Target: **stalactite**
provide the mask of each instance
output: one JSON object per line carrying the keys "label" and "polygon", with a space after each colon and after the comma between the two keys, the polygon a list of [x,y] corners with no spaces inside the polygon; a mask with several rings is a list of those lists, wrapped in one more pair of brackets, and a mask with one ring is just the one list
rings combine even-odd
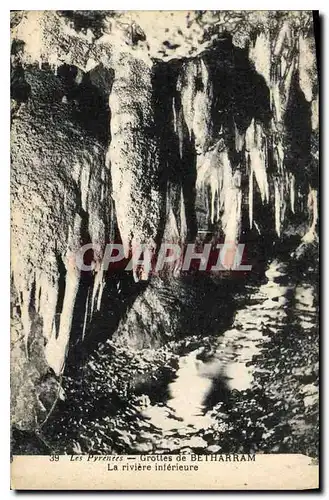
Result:
{"label": "stalactite", "polygon": [[95,274],[91,300],[91,314],[96,311],[99,311],[100,309],[104,288],[105,280],[104,271],[100,268]]}
{"label": "stalactite", "polygon": [[316,227],[318,223],[318,207],[317,190],[310,187],[308,197],[308,206],[310,214],[311,222],[309,229],[303,237],[302,240],[305,243],[314,243],[318,238],[316,232]]}
{"label": "stalactite", "polygon": [[180,233],[178,227],[177,221],[175,216],[170,198],[169,193],[167,193],[167,198],[166,223],[164,231],[163,240],[166,241],[176,243],[180,242],[181,238]]}
{"label": "stalactite", "polygon": [[79,275],[75,269],[68,267],[65,282],[65,294],[64,296],[62,313],[60,319],[59,332],[57,337],[54,331],[48,342],[45,349],[45,355],[49,365],[51,366],[55,373],[59,375],[63,369],[66,357],[73,316],[73,312],[79,283]]}
{"label": "stalactite", "polygon": [[263,131],[262,126],[253,119],[246,132],[245,144],[246,154],[249,160],[250,169],[254,176],[260,191],[261,198],[263,203],[269,201],[269,186],[267,172],[267,143],[266,136]]}
{"label": "stalactite", "polygon": [[297,64],[296,57],[297,38],[293,34],[289,22],[285,22],[279,32],[277,37],[273,42],[273,50],[271,70],[271,82],[270,89],[272,97],[272,103],[276,127],[282,125],[290,93],[292,78]]}
{"label": "stalactite", "polygon": [[316,76],[316,70],[317,66],[315,45],[313,36],[307,38],[300,33],[299,40],[299,84],[307,102],[311,104],[311,114],[312,140],[317,146],[314,148],[311,147],[312,163],[309,167],[309,175],[311,182],[308,195],[308,206],[311,221],[310,226],[301,240],[305,243],[314,243],[317,239],[316,229],[318,220],[318,187],[314,181],[317,177],[318,155],[318,131],[319,127],[318,104],[319,100],[318,91],[318,86]]}
{"label": "stalactite", "polygon": [[270,33],[262,32],[257,35],[254,45],[251,43],[249,47],[249,56],[250,60],[254,63],[256,71],[263,76],[265,80],[268,87],[270,88],[271,84],[271,42],[269,34]]}
{"label": "stalactite", "polygon": [[[284,119],[289,98],[293,74],[296,66],[296,57],[295,57],[297,41],[294,30],[289,20],[285,20],[275,37],[269,31],[257,35],[255,43],[249,48],[249,57],[253,61],[256,70],[265,80],[270,91],[270,97],[272,112],[271,129],[264,132],[262,125],[253,119],[246,133],[246,153],[260,191],[262,202],[270,202],[270,185],[273,185],[274,197],[273,201],[274,211],[275,231],[280,237],[285,214],[286,200],[286,192],[290,199],[290,207],[294,210],[293,184],[293,179],[287,179],[285,162],[284,139]],[[268,175],[268,144],[271,140],[272,144],[275,172]]]}
{"label": "stalactite", "polygon": [[199,190],[204,186],[208,186],[210,191],[210,212],[209,216],[211,223],[221,220],[221,224],[225,237],[225,241],[231,243],[236,243],[239,237],[241,226],[241,202],[242,198],[241,185],[241,174],[239,170],[233,172],[227,149],[221,139],[217,144],[215,148],[199,159],[200,163],[197,172],[197,189]]}
{"label": "stalactite", "polygon": [[187,228],[186,213],[185,209],[184,198],[182,190],[181,189],[180,196],[180,225],[181,241],[183,244],[186,240],[187,234]]}
{"label": "stalactite", "polygon": [[274,181],[275,199],[275,227],[277,235],[280,236],[281,234],[281,200],[280,189],[278,181]]}
{"label": "stalactite", "polygon": [[[62,78],[48,70],[41,70],[34,67],[25,70],[25,77],[31,90],[31,97],[12,124],[12,229],[14,237],[12,248],[12,267],[13,285],[20,300],[21,320],[24,330],[26,351],[30,360],[35,356],[32,340],[36,334],[37,321],[41,320],[45,349],[45,359],[58,375],[63,368],[66,355],[79,279],[78,273],[70,280],[68,273],[72,273],[75,264],[74,255],[85,238],[90,238],[100,249],[100,253],[95,255],[96,262],[101,258],[101,252],[109,225],[110,210],[107,196],[100,203],[99,194],[109,182],[106,167],[100,169],[98,165],[105,165],[105,148],[94,138],[89,138],[80,124],[76,125],[74,103],[62,102],[61,97],[65,91]],[[58,260],[66,261],[66,277],[61,275]],[[58,309],[61,292],[64,292],[63,307]],[[60,280],[65,281],[65,292],[59,289]],[[55,152],[52,157],[47,156],[50,150]],[[49,92],[49,88],[56,90]]]}
{"label": "stalactite", "polygon": [[[229,176],[225,182],[226,186],[223,189],[222,194],[224,198],[224,210],[222,218],[222,224],[225,235],[225,243],[231,243],[235,244],[238,242],[241,228],[241,203],[242,199],[241,186],[241,173],[237,170],[233,175]],[[228,174],[227,170],[224,175]]]}
{"label": "stalactite", "polygon": [[89,287],[87,294],[87,296],[85,306],[84,318],[83,322],[82,333],[81,337],[82,341],[84,340],[86,333],[87,325],[89,320],[90,308],[90,296],[91,292]]}
{"label": "stalactite", "polygon": [[[119,229],[126,257],[131,248],[140,245],[144,245],[152,251],[156,249],[156,242],[164,204],[164,196],[158,183],[160,169],[159,148],[157,137],[151,131],[154,126],[154,111],[152,107],[152,72],[143,62],[122,54],[114,65],[115,71],[115,78],[109,101],[112,113],[111,128],[111,134],[112,138],[109,150],[109,156],[111,164],[111,173],[116,214]],[[130,99],[133,93],[134,99]]]}
{"label": "stalactite", "polygon": [[245,134],[243,131],[241,134],[238,128],[234,122],[235,136],[235,148],[238,153],[239,153],[242,151],[245,144]]}
{"label": "stalactite", "polygon": [[181,73],[178,78],[177,87],[180,92],[184,120],[188,128],[190,139],[194,142],[196,150],[199,154],[205,151],[212,133],[211,109],[213,96],[212,83],[208,69],[204,60],[200,57],[183,64]]}
{"label": "stalactite", "polygon": [[209,72],[203,59],[198,60],[197,69],[197,75],[195,80],[196,86],[196,92],[193,104],[194,109],[193,124],[192,128],[196,151],[201,152],[208,146],[207,142],[211,136],[212,123],[211,118],[212,96],[212,81],[211,83]]}
{"label": "stalactite", "polygon": [[317,85],[315,76],[316,74],[316,59],[315,46],[313,37],[306,37],[300,34],[298,39],[299,43],[298,59],[299,79],[299,83],[300,87],[304,94],[305,98],[310,103],[316,96]]}
{"label": "stalactite", "polygon": [[[166,222],[162,240],[165,243],[173,244],[177,244],[181,247],[184,245],[187,233],[186,228],[184,201],[182,192],[180,192],[180,199],[178,216],[180,220],[177,219],[174,212],[170,198],[170,194],[168,191],[167,196]],[[166,263],[160,273],[162,275],[170,275],[174,276],[178,275],[181,267],[181,263],[178,258],[176,261],[171,263]]]}
{"label": "stalactite", "polygon": [[292,174],[290,174],[290,204],[292,213],[295,213],[295,176]]}
{"label": "stalactite", "polygon": [[[209,151],[198,158],[196,187],[198,191],[204,187],[210,187],[209,213],[209,217],[212,224],[219,215],[219,213],[223,204],[223,201],[220,196],[224,181],[223,178],[224,177],[222,160],[224,162],[229,159],[222,156],[220,156],[218,149],[222,146],[219,142],[214,149]],[[214,205],[217,198],[217,207]]]}
{"label": "stalactite", "polygon": [[81,198],[82,206],[83,210],[87,211],[87,200],[89,188],[90,172],[90,167],[87,163],[86,168],[81,169],[80,180]]}
{"label": "stalactite", "polygon": [[30,318],[29,309],[30,302],[31,296],[31,289],[29,288],[23,288],[22,292],[21,293],[22,297],[21,304],[21,318],[23,327],[25,342],[25,343],[26,354],[28,358],[28,341],[32,323]]}
{"label": "stalactite", "polygon": [[196,92],[196,73],[197,67],[195,62],[190,60],[183,64],[181,73],[179,74],[177,82],[177,90],[180,92],[182,104],[182,109],[183,115],[186,125],[188,129],[190,141],[192,137],[193,126],[194,108],[194,100]]}
{"label": "stalactite", "polygon": [[252,229],[253,225],[253,199],[254,195],[253,190],[253,186],[254,178],[253,171],[251,168],[251,171],[249,175],[249,217],[250,229]]}
{"label": "stalactite", "polygon": [[39,279],[40,295],[40,303],[38,312],[41,316],[43,323],[43,335],[48,342],[55,330],[55,323],[56,307],[58,300],[58,282],[53,280],[50,282],[46,274],[40,273]]}

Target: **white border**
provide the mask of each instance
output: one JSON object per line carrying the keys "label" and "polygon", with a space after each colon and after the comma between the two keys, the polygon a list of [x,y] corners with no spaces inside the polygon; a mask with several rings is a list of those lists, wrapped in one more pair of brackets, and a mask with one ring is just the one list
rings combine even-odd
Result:
{"label": "white border", "polygon": [[[0,82],[1,86],[1,168],[0,192],[1,208],[0,213],[1,223],[0,268],[1,298],[0,302],[1,314],[0,351],[2,355],[0,365],[1,399],[0,476],[1,498],[11,497],[14,493],[9,490],[9,404],[10,397],[9,388],[9,301],[10,297],[9,282],[9,246],[10,242],[9,219],[9,168],[10,156],[9,152],[10,80],[9,57],[10,50],[9,27],[9,8],[17,10],[69,9],[136,10],[182,10],[203,9],[214,10],[218,9],[279,10],[303,10],[318,9],[323,17],[322,22],[322,94],[321,108],[322,120],[322,141],[321,164],[322,170],[321,179],[323,199],[321,217],[323,222],[321,237],[323,241],[322,250],[322,271],[323,291],[325,291],[328,283],[328,267],[325,262],[328,250],[328,242],[327,221],[329,217],[329,176],[326,172],[329,167],[326,161],[325,152],[327,140],[328,120],[328,104],[326,107],[326,87],[328,87],[328,65],[329,29],[327,19],[329,8],[329,4],[323,0],[315,3],[303,0],[294,1],[280,0],[273,2],[260,1],[246,2],[235,0],[231,0],[227,3],[210,0],[202,2],[191,0],[169,0],[155,3],[145,0],[123,0],[110,2],[103,0],[95,0],[91,3],[83,0],[78,1],[41,2],[30,0],[29,2],[17,1],[11,7],[0,6],[0,31],[1,41],[0,45],[2,66]],[[329,332],[326,310],[325,298],[322,302],[323,314],[322,341],[321,345],[322,351],[323,379],[325,366],[329,357],[327,336]],[[328,398],[325,398],[325,384],[322,384],[322,402],[323,406],[322,425],[323,429],[328,414]],[[328,433],[323,430],[322,453],[324,457],[328,451]],[[111,493],[111,497],[133,497],[133,493],[122,494],[118,493]],[[328,475],[328,457],[323,468],[323,482]],[[231,498],[239,494],[230,495],[223,493],[218,493],[223,497]],[[42,498],[46,497],[48,493],[39,493],[37,497]],[[201,493],[193,496],[201,498],[207,495]],[[69,493],[64,493],[61,498],[68,498]],[[89,493],[90,496],[96,497],[96,493]],[[279,496],[288,497],[288,493]],[[171,496],[178,495],[171,492]]]}

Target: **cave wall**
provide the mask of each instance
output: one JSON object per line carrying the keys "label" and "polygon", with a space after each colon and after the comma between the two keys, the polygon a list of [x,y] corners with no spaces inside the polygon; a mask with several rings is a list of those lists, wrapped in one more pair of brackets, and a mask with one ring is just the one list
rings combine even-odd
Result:
{"label": "cave wall", "polygon": [[[12,420],[31,430],[43,421],[60,392],[59,378],[65,365],[78,297],[82,339],[95,311],[101,308],[106,278],[100,266],[106,242],[116,239],[123,242],[126,256],[134,245],[143,244],[156,252],[161,242],[246,241],[254,234],[275,240],[297,233],[301,244],[313,244],[317,239],[318,90],[316,74],[316,54],[311,12],[164,12],[154,18],[153,13],[97,11],[17,11],[12,13],[11,94],[12,103],[11,168],[12,261]],[[175,322],[180,332],[179,311],[173,311],[172,318],[160,298],[171,294],[159,292],[159,281],[154,281],[135,301],[121,321],[115,335],[140,348],[153,337],[156,345],[166,338],[166,323]],[[81,277],[71,256],[84,243],[98,245],[93,257],[95,269],[88,283],[89,291],[81,295]],[[149,275],[133,266],[131,274],[134,281],[149,279]],[[140,325],[138,319],[145,309],[149,320]],[[170,270],[177,277],[180,269]]]}

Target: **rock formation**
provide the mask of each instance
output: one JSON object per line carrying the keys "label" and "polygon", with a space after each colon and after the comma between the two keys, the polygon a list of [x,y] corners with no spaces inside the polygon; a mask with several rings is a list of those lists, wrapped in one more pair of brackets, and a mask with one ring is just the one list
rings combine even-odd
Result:
{"label": "rock formation", "polygon": [[[301,244],[312,244],[317,241],[318,98],[315,42],[311,12],[163,12],[156,15],[150,12],[70,11],[18,11],[12,13],[12,112],[11,169],[12,259],[12,423],[27,431],[37,429],[46,418],[61,392],[60,383],[74,328],[80,341],[102,307],[111,308],[111,301],[103,293],[109,279],[119,286],[118,277],[107,277],[100,267],[106,241],[122,241],[127,256],[134,245],[141,244],[156,252],[161,242],[245,241],[257,235],[273,240],[295,234]],[[140,295],[121,319],[115,337],[134,338],[134,346],[144,345],[148,340],[131,333],[140,316],[150,315],[144,326],[152,331],[152,318],[158,314],[157,331],[148,335],[158,342],[165,340],[171,317],[157,295],[162,282],[155,281],[149,287],[142,285]],[[72,257],[82,245],[90,243],[98,248],[93,253],[94,268],[86,287]],[[136,282],[151,278],[133,266],[128,279]],[[173,309],[174,322],[180,330],[179,310]]]}

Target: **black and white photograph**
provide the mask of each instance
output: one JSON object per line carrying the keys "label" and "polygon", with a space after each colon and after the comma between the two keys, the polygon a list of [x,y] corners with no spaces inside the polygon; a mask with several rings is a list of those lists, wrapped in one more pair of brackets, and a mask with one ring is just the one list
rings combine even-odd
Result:
{"label": "black and white photograph", "polygon": [[[236,470],[237,489],[257,489],[251,479],[239,482],[239,467],[253,470],[270,455],[289,468],[288,456],[299,458],[296,475],[291,484],[268,470],[259,489],[310,489],[318,487],[319,437],[319,89],[320,20],[318,11],[248,10],[135,11],[123,10],[12,10],[11,15],[10,83],[11,339],[10,344],[11,460],[45,460],[48,468],[80,461],[107,469],[108,487],[94,481],[94,489],[111,489],[111,477],[146,471],[164,479],[158,485],[131,479],[136,489],[198,489],[197,467],[211,467],[212,471]],[[236,489],[214,472],[208,477],[209,489]],[[35,489],[23,475],[29,471],[26,465],[16,482],[12,467],[12,489]],[[40,485],[53,489],[48,475],[40,470]]]}

